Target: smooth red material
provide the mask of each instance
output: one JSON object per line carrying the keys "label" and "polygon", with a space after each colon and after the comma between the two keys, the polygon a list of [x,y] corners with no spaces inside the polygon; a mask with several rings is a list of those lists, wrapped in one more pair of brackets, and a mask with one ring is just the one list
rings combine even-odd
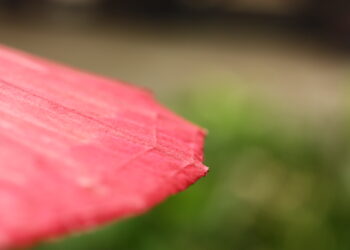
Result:
{"label": "smooth red material", "polygon": [[202,164],[204,131],[170,112],[155,102],[151,94],[144,90],[109,79],[79,71],[41,59],[4,47],[0,47],[0,249],[25,245],[73,231],[90,228],[98,224],[145,211],[168,196],[184,189],[207,173],[207,168]]}

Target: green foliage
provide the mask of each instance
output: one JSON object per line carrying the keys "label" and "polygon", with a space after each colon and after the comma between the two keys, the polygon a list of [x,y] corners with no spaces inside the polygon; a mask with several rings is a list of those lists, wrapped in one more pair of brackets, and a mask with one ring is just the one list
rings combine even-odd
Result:
{"label": "green foliage", "polygon": [[194,91],[188,95],[179,95],[175,106],[179,113],[208,129],[209,133],[206,146],[206,163],[211,169],[210,174],[186,191],[173,197],[146,214],[104,227],[96,231],[70,237],[60,241],[36,246],[35,250],[105,249],[176,250],[180,249],[201,250],[211,249],[268,250],[326,250],[330,249],[343,250],[350,248],[350,176],[348,150],[348,133],[344,123],[335,128],[325,128],[285,112],[241,91],[208,89],[198,93]]}

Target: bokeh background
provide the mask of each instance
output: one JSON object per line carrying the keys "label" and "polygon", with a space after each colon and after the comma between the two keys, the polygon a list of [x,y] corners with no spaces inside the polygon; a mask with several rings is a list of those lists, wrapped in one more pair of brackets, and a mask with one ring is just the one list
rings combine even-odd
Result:
{"label": "bokeh background", "polygon": [[169,199],[146,214],[101,227],[95,230],[41,243],[32,250],[127,249],[154,250],[210,250],[214,249],[231,250],[350,250],[350,56],[348,48],[350,44],[350,2],[346,0],[162,0],[127,1],[94,0],[0,0],[0,43],[21,49],[86,70],[152,89],[161,101],[182,115],[208,129],[206,148],[206,163],[210,168],[210,174],[184,192]]}

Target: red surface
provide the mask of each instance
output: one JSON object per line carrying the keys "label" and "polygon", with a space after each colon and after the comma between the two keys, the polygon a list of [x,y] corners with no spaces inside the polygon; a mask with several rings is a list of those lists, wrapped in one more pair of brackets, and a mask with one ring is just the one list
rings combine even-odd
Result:
{"label": "red surface", "polygon": [[4,47],[0,47],[0,249],[25,245],[73,231],[90,228],[98,224],[145,211],[168,196],[184,189],[207,173],[207,168],[202,164],[204,131],[170,112],[155,102],[151,94],[144,90],[112,80],[78,71]]}

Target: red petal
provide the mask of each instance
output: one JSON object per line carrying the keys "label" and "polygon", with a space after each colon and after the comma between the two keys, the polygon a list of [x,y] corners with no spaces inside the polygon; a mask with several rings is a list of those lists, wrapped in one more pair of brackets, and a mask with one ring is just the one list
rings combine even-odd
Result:
{"label": "red petal", "polygon": [[0,248],[25,245],[50,237],[56,236],[76,230],[85,229],[104,222],[145,211],[168,196],[186,188],[207,172],[207,168],[201,163],[203,158],[202,149],[205,134],[203,130],[177,116],[155,102],[150,93],[135,87],[52,63],[8,48],[0,47]]}

